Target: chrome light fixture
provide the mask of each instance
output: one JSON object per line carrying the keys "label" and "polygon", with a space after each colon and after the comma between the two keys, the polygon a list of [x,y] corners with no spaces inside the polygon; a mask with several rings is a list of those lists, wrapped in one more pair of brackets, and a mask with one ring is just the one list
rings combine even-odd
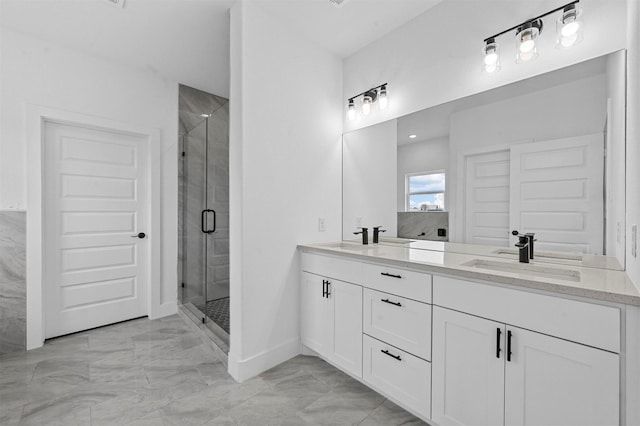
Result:
{"label": "chrome light fixture", "polygon": [[495,41],[498,37],[515,30],[516,34],[516,63],[522,63],[532,61],[538,57],[538,40],[542,33],[543,27],[543,18],[562,10],[562,14],[556,21],[557,36],[556,45],[562,48],[568,48],[580,42],[583,37],[582,11],[575,7],[579,0],[575,0],[570,3],[533,18],[485,39],[482,51],[481,68],[483,73],[493,73],[501,69],[500,58],[500,44]]}
{"label": "chrome light fixture", "polygon": [[556,22],[557,38],[556,43],[557,47],[564,48],[568,48],[582,41],[583,37],[583,33],[582,10],[576,9],[575,4],[571,4],[564,7],[563,12]]}
{"label": "chrome light fixture", "polygon": [[482,50],[482,71],[488,73],[498,72],[501,68],[500,59],[500,47],[493,37],[484,42],[486,43]]}
{"label": "chrome light fixture", "polygon": [[377,100],[379,109],[385,109],[388,104],[388,100],[387,83],[384,84],[374,87],[363,92],[348,99],[347,112],[347,117],[349,121],[354,121],[357,115],[355,103],[355,99],[362,96],[361,111],[363,115],[367,115],[371,112],[372,108],[376,103]]}
{"label": "chrome light fixture", "polygon": [[354,102],[353,98],[349,100],[347,112],[347,118],[351,121],[355,119],[356,115],[355,105]]}
{"label": "chrome light fixture", "polygon": [[517,29],[516,40],[516,62],[519,63],[525,62],[536,59],[538,57],[538,53],[536,44],[539,36],[542,30],[543,24],[541,19],[527,22]]}

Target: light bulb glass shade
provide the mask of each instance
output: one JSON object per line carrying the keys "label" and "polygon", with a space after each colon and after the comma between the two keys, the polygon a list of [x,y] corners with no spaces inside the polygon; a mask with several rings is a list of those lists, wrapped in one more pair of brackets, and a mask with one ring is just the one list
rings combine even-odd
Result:
{"label": "light bulb glass shade", "polygon": [[353,121],[356,117],[355,105],[353,101],[354,100],[349,100],[349,102],[347,112],[347,117],[349,121]]}
{"label": "light bulb glass shade", "polygon": [[556,43],[556,47],[561,48],[569,48],[583,40],[583,30],[582,11],[578,9],[575,9],[575,4],[570,7],[568,6],[563,12],[556,22],[556,30],[557,34]]}
{"label": "light bulb glass shade", "polygon": [[537,39],[540,32],[538,27],[529,25],[520,29],[516,36],[516,43],[517,49],[516,62],[519,63],[530,61],[538,57],[537,46]]}
{"label": "light bulb glass shade", "polygon": [[482,72],[487,73],[491,73],[499,71],[501,69],[500,58],[500,45],[492,39],[486,41],[486,45],[482,48],[482,55],[481,68]]}
{"label": "light bulb glass shade", "polygon": [[370,96],[366,96],[366,94],[363,98],[362,108],[362,112],[364,115],[368,115],[369,114],[371,110],[372,99]]}
{"label": "light bulb glass shade", "polygon": [[388,101],[387,92],[386,86],[382,86],[379,91],[378,97],[379,107],[382,110],[386,109],[388,105]]}

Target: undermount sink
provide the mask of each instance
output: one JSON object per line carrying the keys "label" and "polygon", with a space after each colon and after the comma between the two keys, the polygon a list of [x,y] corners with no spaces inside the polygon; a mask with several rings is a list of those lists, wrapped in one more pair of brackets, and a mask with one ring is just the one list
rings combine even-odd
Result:
{"label": "undermount sink", "polygon": [[511,263],[479,259],[475,259],[461,265],[468,266],[476,268],[501,272],[506,272],[515,273],[523,275],[530,275],[538,277],[543,277],[576,282],[580,282],[580,272],[574,270],[554,268],[546,266],[542,266],[523,263]]}
{"label": "undermount sink", "polygon": [[[559,260],[569,261],[582,262],[583,258],[582,254],[565,253],[553,252],[535,251],[535,258]],[[518,249],[513,249],[502,248],[493,252],[493,254],[506,255],[512,256],[516,258],[518,257]]]}
{"label": "undermount sink", "polygon": [[357,243],[341,242],[339,243],[333,243],[324,245],[325,247],[330,248],[346,249],[347,250],[360,251],[364,249],[367,249],[371,247],[370,245],[364,245],[360,243]]}
{"label": "undermount sink", "polygon": [[401,238],[389,237],[382,237],[382,235],[379,239],[379,243],[392,244],[405,245],[414,242],[415,240]]}

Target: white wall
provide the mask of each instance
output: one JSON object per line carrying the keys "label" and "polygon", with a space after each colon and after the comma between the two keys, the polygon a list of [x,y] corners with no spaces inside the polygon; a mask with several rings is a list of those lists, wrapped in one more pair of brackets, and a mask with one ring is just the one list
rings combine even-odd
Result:
{"label": "white wall", "polygon": [[2,48],[0,52],[0,84],[2,96],[0,102],[0,209],[26,209],[26,169],[26,104],[32,104],[161,130],[162,217],[162,303],[173,304],[174,312],[177,288],[176,264],[177,252],[177,166],[178,84],[161,78],[154,73],[137,71],[61,47],[27,36],[15,31],[1,28]]}
{"label": "white wall", "polygon": [[361,235],[354,235],[357,224],[357,218],[361,218],[361,226],[368,228],[371,234],[373,226],[382,226],[386,231],[385,236],[396,236],[397,232],[396,189],[397,165],[397,123],[395,119],[366,128],[344,134],[343,139],[343,238],[347,240],[361,238]]}
{"label": "white wall", "polygon": [[[229,371],[237,380],[244,380],[282,362],[300,352],[299,317],[299,260],[296,244],[340,239],[341,200],[342,64],[340,59],[329,54],[286,29],[284,25],[267,15],[258,2],[240,1],[231,9],[231,120],[230,124],[231,284],[231,343],[229,355]],[[318,232],[318,217],[326,218],[326,232]]]}
{"label": "white wall", "polygon": [[411,22],[368,46],[345,60],[344,71],[343,111],[346,111],[346,99],[371,87],[387,82],[389,91],[389,109],[382,111],[376,110],[362,120],[351,122],[345,120],[345,132],[394,118],[432,106],[510,83],[625,48],[626,0],[582,0],[578,5],[584,10],[585,22],[584,41],[569,50],[555,49],[555,15],[546,21],[540,40],[540,57],[532,63],[517,65],[514,60],[514,33],[497,38],[502,45],[502,71],[489,75],[480,73],[480,54],[485,38],[519,23],[564,4],[555,0],[537,0],[519,1],[507,0],[473,1],[445,0]]}
{"label": "white wall", "polygon": [[[405,175],[412,173],[431,171],[444,170],[446,174],[445,179],[448,179],[450,149],[448,136],[446,136],[397,146],[397,212],[405,211]],[[448,193],[445,196],[445,209],[448,210]]]}

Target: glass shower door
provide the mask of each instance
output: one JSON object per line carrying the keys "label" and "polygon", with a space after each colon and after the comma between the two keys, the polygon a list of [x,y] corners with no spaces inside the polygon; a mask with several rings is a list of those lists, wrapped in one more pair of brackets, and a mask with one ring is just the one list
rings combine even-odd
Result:
{"label": "glass shower door", "polygon": [[182,143],[182,228],[182,303],[195,315],[199,316],[206,323],[207,281],[210,274],[209,268],[208,255],[211,249],[209,239],[207,235],[213,228],[213,218],[207,207],[208,196],[207,183],[208,178],[207,119],[203,121],[183,136]]}

